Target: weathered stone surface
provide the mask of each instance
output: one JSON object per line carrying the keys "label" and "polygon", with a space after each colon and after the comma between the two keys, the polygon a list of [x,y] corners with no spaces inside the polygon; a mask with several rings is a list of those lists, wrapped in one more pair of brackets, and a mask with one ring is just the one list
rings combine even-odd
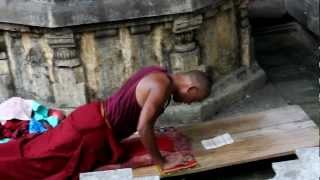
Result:
{"label": "weathered stone surface", "polygon": [[8,61],[4,60],[0,60],[0,75],[3,74],[9,74],[10,72],[8,64]]}
{"label": "weathered stone surface", "polygon": [[301,179],[310,180],[315,180],[319,179],[320,175],[320,170],[319,172],[320,167],[319,148],[320,147],[314,147],[312,148],[299,149],[295,151],[298,156],[298,160],[294,160],[281,162],[273,163],[272,166],[274,170],[276,172],[276,176],[271,180],[303,180]]}
{"label": "weathered stone surface", "polygon": [[267,1],[251,1],[249,8],[250,13],[249,13],[251,18],[280,18],[286,14],[287,12],[286,6],[284,0],[269,0]]}
{"label": "weathered stone surface", "polygon": [[49,73],[48,68],[49,64],[46,60],[46,51],[42,46],[39,40],[31,39],[29,34],[22,34],[21,37],[13,38],[9,32],[6,36],[6,43],[9,50],[8,52],[11,71],[14,79],[14,86],[16,90],[17,95],[28,98],[32,98],[41,100],[46,101],[52,101],[52,97],[50,81]]}
{"label": "weathered stone surface", "polygon": [[[235,12],[232,9],[227,11],[220,11],[216,13],[216,15],[205,20],[201,26],[201,28],[197,30],[196,37],[198,43],[201,48],[201,59],[202,63],[212,67],[215,79],[218,79],[230,73],[239,67],[239,56],[240,52],[239,47],[239,41],[238,28],[236,24]],[[233,4],[233,1],[225,1],[225,3]]]}
{"label": "weathered stone surface", "polygon": [[186,52],[194,50],[196,48],[196,44],[194,36],[194,31],[190,31],[186,32],[177,34],[174,35],[174,43],[175,41],[174,48],[175,52]]}
{"label": "weathered stone surface", "polygon": [[55,102],[59,107],[76,107],[85,103],[86,103],[85,84],[81,79],[77,79],[76,70],[75,70],[71,68],[57,68],[55,69],[56,75],[56,82],[58,83],[53,83],[53,90],[54,94]]}
{"label": "weathered stone surface", "polygon": [[61,47],[63,48],[55,48],[54,54],[54,58],[57,59],[72,59],[76,57],[76,49],[72,48],[67,48]]}
{"label": "weathered stone surface", "polygon": [[181,44],[175,44],[174,48],[175,52],[179,53],[188,52],[195,51],[193,50],[198,49],[196,43],[194,42],[189,42],[191,43]]}
{"label": "weathered stone surface", "polygon": [[203,16],[201,15],[197,15],[195,16],[186,16],[180,17],[175,20],[174,19],[173,25],[173,29],[172,29],[174,33],[180,33],[190,31],[199,28],[203,21]]}
{"label": "weathered stone surface", "polygon": [[192,12],[196,10],[210,6],[215,6],[222,0],[191,0],[187,1],[183,0],[142,0],[144,1],[136,0],[124,0],[114,1],[92,0],[58,0],[54,1],[50,0],[12,0],[8,1],[0,1],[0,22],[16,24],[22,24],[34,26],[49,27],[60,27],[84,24],[88,24],[124,20],[167,15]]}
{"label": "weathered stone surface", "polygon": [[76,67],[80,65],[80,62],[78,58],[74,58],[66,60],[56,59],[54,63],[55,63],[55,66],[62,67],[69,67],[73,68],[71,67]]}
{"label": "weathered stone surface", "polygon": [[240,49],[241,51],[241,60],[242,60],[241,64],[248,67],[251,65],[252,61],[252,40],[250,34],[250,30],[249,28],[245,28],[240,31],[241,41]]}
{"label": "weathered stone surface", "polygon": [[50,46],[54,48],[57,47],[62,48],[71,47],[75,47],[75,43],[73,33],[69,30],[65,30],[67,31],[62,31],[58,32],[50,33],[46,35],[47,40]]}
{"label": "weathered stone surface", "polygon": [[293,160],[291,161],[281,162],[272,164],[273,169],[276,171],[276,177],[273,178],[273,180],[291,180],[306,179],[300,173],[301,169],[303,168],[302,165],[299,160]]}
{"label": "weathered stone surface", "polygon": [[141,25],[139,26],[134,26],[130,27],[130,33],[133,34],[137,34],[146,33],[151,31],[151,25]]}
{"label": "weathered stone surface", "polygon": [[47,65],[36,66],[35,63],[40,61],[39,60],[35,59],[36,60],[34,63],[30,64],[25,64],[25,68],[21,74],[23,79],[23,89],[27,91],[25,92],[31,94],[33,98],[38,99],[46,100],[47,101],[51,101],[52,99],[51,88],[50,81],[48,75],[48,70],[46,66]]}
{"label": "weathered stone surface", "polygon": [[172,53],[170,56],[171,65],[172,71],[177,72],[179,71],[180,72],[194,70],[198,69],[200,66],[200,52],[199,48],[195,48],[194,50],[188,52],[180,53]]}
{"label": "weathered stone surface", "polygon": [[52,89],[54,98],[54,102],[61,107],[75,107],[83,104],[87,102],[86,90],[85,83],[85,77],[83,69],[79,58],[73,33],[69,29],[64,31],[59,31],[47,34],[45,37],[52,50],[52,59],[53,63],[51,65],[54,76],[52,84]]}
{"label": "weathered stone surface", "polygon": [[5,52],[0,52],[0,60],[7,59],[7,56]]}
{"label": "weathered stone surface", "polygon": [[64,47],[60,48],[54,48],[54,56],[53,54],[54,62],[55,66],[60,67],[71,67],[69,68],[75,67],[80,65],[80,61],[79,60],[76,56],[77,56],[77,53],[75,48],[67,48]]}
{"label": "weathered stone surface", "polygon": [[12,84],[12,80],[10,76],[11,75],[4,75],[0,74],[0,102],[2,102],[12,96],[14,91],[13,90]]}
{"label": "weathered stone surface", "polygon": [[105,30],[101,30],[95,31],[95,37],[97,38],[101,38],[108,37],[117,36],[118,34],[118,29],[103,29]]}
{"label": "weathered stone surface", "polygon": [[181,105],[171,106],[166,109],[165,113],[160,116],[159,121],[157,121],[157,126],[163,127],[170,126],[176,126],[194,123],[201,121],[201,108],[202,108],[201,104],[194,104],[191,106],[185,105]]}
{"label": "weathered stone surface", "polygon": [[56,105],[63,108],[66,107],[76,107],[86,103],[85,88],[85,83],[79,83],[77,84],[73,84],[73,86],[60,84],[55,84],[51,85],[53,86],[55,101]]}
{"label": "weathered stone surface", "polygon": [[152,31],[146,34],[131,34],[129,28],[121,28],[119,31],[119,36],[105,37],[97,37],[92,33],[84,33],[81,37],[81,53],[80,55],[85,69],[89,92],[90,99],[103,98],[111,94],[116,89],[133,73],[141,67],[149,65],[155,65],[164,64],[164,56],[163,49],[167,46],[171,46],[169,31],[165,29],[162,25],[158,26],[155,26]]}

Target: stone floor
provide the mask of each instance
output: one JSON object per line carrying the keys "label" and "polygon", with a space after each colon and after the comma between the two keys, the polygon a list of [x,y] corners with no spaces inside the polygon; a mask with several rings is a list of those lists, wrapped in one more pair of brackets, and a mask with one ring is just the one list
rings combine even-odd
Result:
{"label": "stone floor", "polygon": [[320,166],[319,147],[314,147],[312,148],[305,148],[296,150],[296,155],[297,153],[298,158],[297,160],[293,160],[280,162],[273,163],[272,166],[276,174],[274,178],[270,179],[271,180],[319,180],[320,176]]}
{"label": "stone floor", "polygon": [[[256,91],[255,93],[246,95],[241,101],[219,112],[215,118],[230,116],[246,113],[256,112],[278,107],[285,105],[290,105],[295,104],[300,105],[315,123],[320,127],[320,107],[318,98],[319,90],[318,78],[320,77],[318,66],[318,56],[314,56],[314,49],[310,49],[311,42],[305,39],[296,37],[306,32],[280,33],[275,32],[261,37],[255,37],[256,58],[262,68],[266,71],[268,78],[268,82],[263,88]],[[294,160],[298,158],[293,155],[284,157],[239,165],[210,171],[186,176],[167,178],[167,180],[215,179],[218,180],[255,180],[270,179],[274,177],[275,173],[272,168],[272,163],[289,160]]]}

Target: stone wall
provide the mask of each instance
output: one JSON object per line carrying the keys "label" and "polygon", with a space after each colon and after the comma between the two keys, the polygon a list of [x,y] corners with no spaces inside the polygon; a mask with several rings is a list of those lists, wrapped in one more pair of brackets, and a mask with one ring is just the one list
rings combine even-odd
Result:
{"label": "stone wall", "polygon": [[196,69],[209,71],[217,82],[225,76],[242,67],[251,68],[251,48],[250,27],[247,15],[247,9],[248,1],[242,0],[226,0],[217,5],[213,5],[193,12],[133,20],[67,27],[54,29],[46,28],[36,28],[25,26],[17,26],[0,23],[0,38],[0,100],[6,99],[11,96],[20,96],[33,99],[62,108],[72,108],[87,102],[110,95],[133,73],[141,67],[151,65],[160,65],[166,67],[174,72]]}

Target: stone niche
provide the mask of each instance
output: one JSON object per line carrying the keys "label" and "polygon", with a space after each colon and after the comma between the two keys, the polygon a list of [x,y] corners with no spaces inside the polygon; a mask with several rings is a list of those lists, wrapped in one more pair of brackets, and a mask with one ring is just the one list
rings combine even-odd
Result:
{"label": "stone niche", "polygon": [[248,0],[143,0],[139,1],[123,0],[116,1],[86,0],[10,0],[12,1],[0,1],[0,101],[12,96],[18,96],[35,99],[49,105],[70,110],[82,104],[111,95],[130,75],[143,66],[154,65],[160,65],[166,67],[172,72],[186,71],[196,69],[210,72],[215,81],[212,94],[205,102],[187,107],[177,104],[172,104],[161,118],[164,125],[179,124],[208,119],[221,108],[240,98],[243,92],[264,82],[264,74],[255,62],[252,56],[250,29],[248,18]]}

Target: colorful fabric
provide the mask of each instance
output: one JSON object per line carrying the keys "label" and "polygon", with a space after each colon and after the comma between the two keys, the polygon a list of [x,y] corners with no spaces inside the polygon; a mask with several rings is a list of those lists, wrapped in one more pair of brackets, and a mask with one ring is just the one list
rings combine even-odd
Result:
{"label": "colorful fabric", "polygon": [[107,127],[105,122],[102,117],[100,107],[101,103],[91,103],[79,107],[74,111],[58,126],[45,133],[38,135],[33,135],[13,140],[5,144],[0,144],[0,179],[45,179],[49,180],[72,179],[78,179],[79,173],[90,171],[104,164],[113,162],[114,163],[122,153],[113,135],[111,130]]}
{"label": "colorful fabric", "polygon": [[42,133],[47,131],[47,127],[46,129],[43,124],[41,122],[34,119],[32,119],[29,123],[29,133],[33,134],[36,133]]}
{"label": "colorful fabric", "polygon": [[[0,129],[0,138],[11,138],[16,139],[27,135],[31,133],[42,133],[46,131],[49,127],[42,121],[46,121],[51,127],[56,127],[59,121],[58,118],[63,118],[63,112],[56,110],[51,110],[35,101],[31,100],[26,100],[22,98],[18,97],[13,97],[0,104],[0,122],[1,120]],[[7,140],[3,140],[0,142],[4,143],[8,142]],[[54,115],[50,116],[50,113]]]}
{"label": "colorful fabric", "polygon": [[[167,128],[158,130],[156,134],[157,138],[157,143],[162,155],[165,156],[174,156],[181,155],[184,157],[184,161],[182,163],[171,169],[162,170],[162,173],[170,173],[188,168],[195,167],[197,163],[192,152],[191,144],[187,137],[174,128]],[[135,137],[136,138],[131,138],[124,140],[121,144],[125,152],[126,156],[120,163],[108,165],[99,168],[98,170],[107,170],[123,168],[135,168],[152,165],[152,158],[144,147],[139,138]]]}
{"label": "colorful fabric", "polygon": [[58,121],[57,117],[53,116],[49,116],[49,109],[45,106],[42,105],[35,101],[32,101],[32,119],[34,119],[36,121],[44,120],[47,121],[50,126],[55,127],[58,125]]}

